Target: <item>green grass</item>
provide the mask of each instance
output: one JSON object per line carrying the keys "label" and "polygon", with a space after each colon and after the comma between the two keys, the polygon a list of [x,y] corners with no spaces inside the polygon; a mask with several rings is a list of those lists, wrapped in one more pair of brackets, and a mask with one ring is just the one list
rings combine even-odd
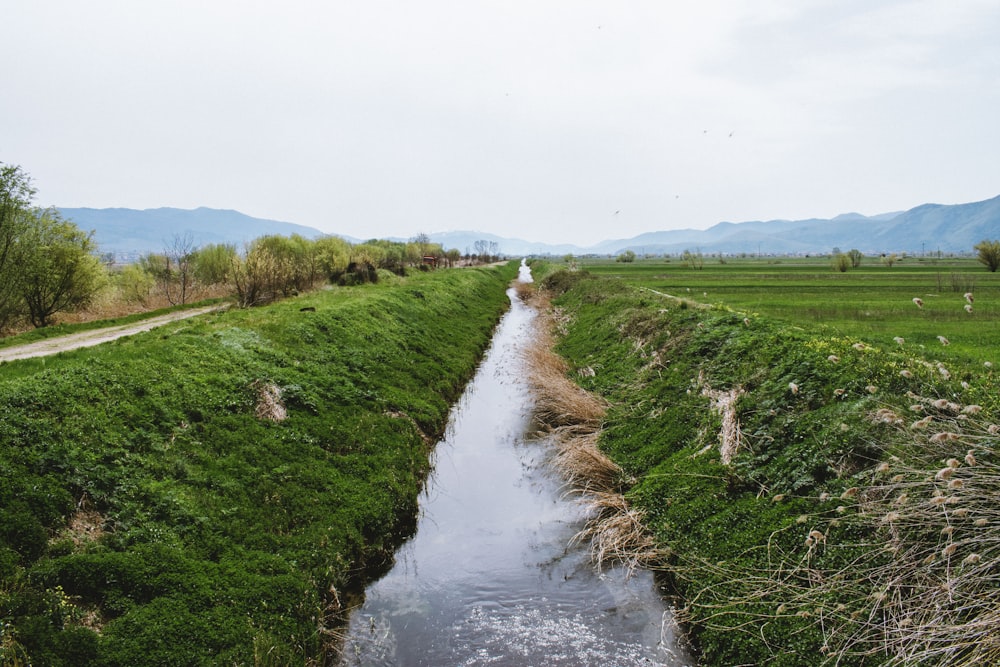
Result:
{"label": "green grass", "polygon": [[[596,275],[620,278],[628,283],[702,303],[722,305],[751,315],[765,315],[804,329],[823,325],[833,335],[854,337],[873,344],[891,345],[894,337],[903,337],[908,345],[926,350],[943,358],[970,361],[1000,361],[994,357],[1000,345],[1000,274],[991,272],[972,258],[945,259],[909,258],[890,267],[879,264],[877,258],[866,258],[860,267],[843,273],[834,271],[828,258],[728,259],[723,265],[707,257],[703,269],[690,269],[678,261],[640,260],[630,264],[610,261],[582,260],[581,267]],[[964,310],[964,292],[974,292],[973,313]],[[945,336],[951,344],[944,350],[937,336]],[[914,296],[924,301],[922,310],[913,303]]]}
{"label": "green grass", "polygon": [[[616,280],[580,273],[553,273],[545,282],[554,291],[566,330],[557,349],[571,364],[570,374],[585,388],[606,397],[611,404],[599,446],[635,480],[625,497],[643,514],[659,545],[674,554],[661,565],[670,573],[703,664],[816,665],[840,655],[840,664],[879,664],[887,659],[865,619],[882,617],[881,602],[872,599],[890,556],[881,550],[895,535],[860,505],[886,490],[839,497],[848,489],[872,487],[874,465],[883,460],[910,467],[916,480],[935,476],[922,457],[959,460],[973,447],[981,461],[996,461],[997,436],[963,437],[952,445],[929,444],[907,429],[875,417],[884,409],[905,424],[921,416],[909,406],[937,399],[982,407],[981,423],[1000,416],[1000,378],[980,360],[996,350],[974,346],[947,361],[947,379],[934,361],[941,352],[940,345],[926,354],[917,346],[873,339],[834,316],[833,326],[803,322],[789,327],[789,318],[730,310],[730,306],[702,308],[638,288],[652,287],[673,293],[714,285],[716,293],[737,294],[747,271],[726,265],[697,272],[639,265],[635,267],[605,266],[587,268],[619,275]],[[712,410],[704,389],[742,389],[734,409],[743,431],[742,447],[730,466],[719,458],[720,415]],[[776,290],[745,286],[762,310],[803,292],[791,287],[796,276],[809,285],[825,280],[815,265],[783,272]],[[910,553],[940,552],[940,526],[925,529]],[[939,415],[934,430],[972,428],[974,423]],[[802,541],[812,528],[827,535],[822,549],[810,551]],[[936,587],[952,570],[921,570]],[[916,313],[897,320],[912,337]],[[857,295],[862,273],[847,274]],[[928,591],[914,584],[915,598]]]}
{"label": "green grass", "polygon": [[[94,348],[0,365],[0,663],[9,664],[22,653],[39,665],[322,664],[349,593],[391,556],[399,539],[413,528],[418,493],[428,468],[429,443],[442,434],[450,406],[472,374],[507,301],[504,291],[517,266],[421,273],[392,284],[325,290],[262,308],[211,314]],[[289,415],[280,423],[255,417],[262,385],[278,386]]]}

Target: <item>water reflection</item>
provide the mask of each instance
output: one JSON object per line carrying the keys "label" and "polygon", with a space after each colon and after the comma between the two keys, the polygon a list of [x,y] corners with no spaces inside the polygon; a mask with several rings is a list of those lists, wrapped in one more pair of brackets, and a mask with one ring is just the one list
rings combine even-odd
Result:
{"label": "water reflection", "polygon": [[675,647],[670,614],[658,594],[651,574],[641,572],[628,579],[617,568],[596,573],[584,548],[567,548],[584,521],[581,506],[564,497],[561,481],[546,467],[547,445],[530,437],[531,403],[520,349],[530,338],[534,312],[519,301],[511,289],[512,308],[503,319],[477,375],[453,411],[447,437],[436,448],[435,470],[421,501],[422,513],[415,536],[399,549],[393,570],[368,588],[364,605],[353,613],[344,650],[344,665],[661,665],[682,665],[691,662]]}

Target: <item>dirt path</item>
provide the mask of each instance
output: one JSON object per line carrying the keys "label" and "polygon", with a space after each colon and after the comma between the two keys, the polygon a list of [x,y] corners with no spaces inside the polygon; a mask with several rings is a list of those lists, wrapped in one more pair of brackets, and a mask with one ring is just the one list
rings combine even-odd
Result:
{"label": "dirt path", "polygon": [[219,305],[180,311],[148,319],[137,323],[81,332],[21,345],[0,349],[0,362],[44,356],[75,349],[94,346],[123,337],[151,330],[162,325],[219,310]]}

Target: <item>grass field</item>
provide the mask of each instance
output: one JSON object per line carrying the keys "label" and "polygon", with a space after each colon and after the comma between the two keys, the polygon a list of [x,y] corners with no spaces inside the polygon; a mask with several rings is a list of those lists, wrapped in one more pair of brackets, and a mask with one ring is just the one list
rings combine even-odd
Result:
{"label": "grass field", "polygon": [[[830,257],[727,259],[725,264],[706,258],[702,269],[693,269],[677,260],[650,259],[624,263],[607,260],[582,260],[579,266],[597,275],[618,277],[630,283],[701,303],[720,304],[751,315],[758,314],[781,319],[797,326],[822,325],[833,334],[858,338],[875,345],[895,345],[894,337],[904,337],[907,348],[925,348],[939,358],[978,361],[994,360],[1000,341],[1000,273],[988,273],[983,265],[971,258],[909,258],[889,267],[867,257],[860,267],[843,272],[834,271]],[[973,293],[972,313],[966,312],[964,293]],[[944,350],[937,336],[943,336],[951,343]],[[914,297],[923,300],[923,308],[915,306]]]}
{"label": "grass field", "polygon": [[431,444],[444,432],[449,410],[473,372],[508,301],[504,291],[517,270],[514,262],[505,267],[430,272],[364,286],[321,290],[259,308],[230,310],[176,323],[101,346],[0,365],[0,665],[327,665],[336,647],[336,628],[351,590],[362,584],[366,570],[390,558],[401,537],[411,530]]}
{"label": "grass field", "polygon": [[[996,368],[983,366],[995,353],[997,278],[972,262],[869,268],[835,274],[823,260],[710,264],[699,270],[661,262],[588,262],[578,271],[555,272],[542,280],[557,310],[557,352],[568,362],[570,378],[609,403],[597,445],[622,471],[621,488],[629,514],[640,516],[656,546],[652,565],[666,571],[680,600],[679,607],[703,665],[1000,665],[1000,643],[995,642],[1000,597],[994,576],[1000,566],[1000,404]],[[964,311],[966,283],[950,287],[954,281],[975,280],[973,314]],[[646,557],[647,546],[639,543],[635,557]],[[947,335],[953,343],[944,347],[935,336]],[[677,295],[679,299],[657,296],[647,290]],[[695,301],[722,305],[696,308]]]}

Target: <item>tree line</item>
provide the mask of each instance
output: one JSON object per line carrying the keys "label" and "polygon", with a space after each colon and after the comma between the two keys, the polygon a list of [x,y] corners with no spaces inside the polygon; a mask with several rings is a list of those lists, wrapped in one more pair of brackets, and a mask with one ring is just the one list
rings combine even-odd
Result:
{"label": "tree line", "polygon": [[57,314],[83,310],[98,300],[116,300],[138,309],[184,304],[207,297],[232,297],[242,308],[258,305],[327,284],[350,285],[374,282],[389,274],[404,275],[410,270],[421,270],[496,259],[498,248],[486,246],[464,256],[456,249],[446,250],[423,233],[406,242],[373,239],[356,245],[334,235],[311,239],[296,235],[289,237],[274,235],[260,237],[242,247],[230,244],[195,245],[192,235],[179,235],[165,242],[162,251],[148,253],[134,263],[117,268],[108,256],[100,257],[92,232],[84,232],[54,209],[34,206],[35,191],[30,176],[17,166],[0,163],[0,332],[50,325]]}

